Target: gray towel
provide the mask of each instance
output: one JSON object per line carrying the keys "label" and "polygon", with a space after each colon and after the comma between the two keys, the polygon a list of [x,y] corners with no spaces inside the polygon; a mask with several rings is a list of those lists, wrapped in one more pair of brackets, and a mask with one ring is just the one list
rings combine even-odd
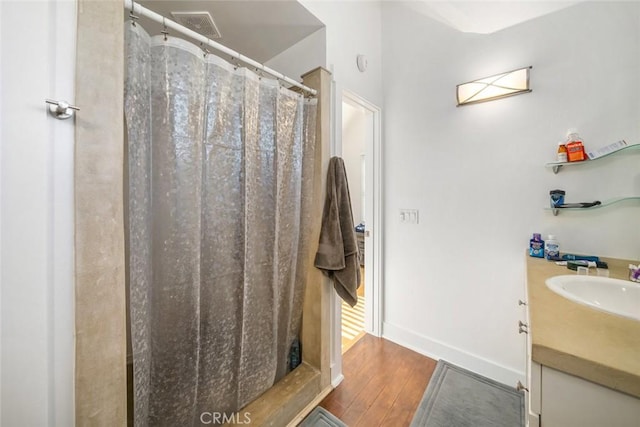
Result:
{"label": "gray towel", "polygon": [[359,256],[356,236],[354,228],[351,204],[346,172],[343,160],[338,157],[331,157],[329,164],[327,176],[326,198],[323,213],[321,230],[318,249],[315,259],[315,266],[333,281],[334,287],[339,296],[353,307],[357,304],[357,289],[360,284],[360,277]]}

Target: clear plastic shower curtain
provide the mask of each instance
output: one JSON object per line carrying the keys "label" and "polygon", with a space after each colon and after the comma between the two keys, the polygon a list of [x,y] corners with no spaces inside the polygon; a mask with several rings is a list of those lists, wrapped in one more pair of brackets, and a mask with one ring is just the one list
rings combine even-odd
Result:
{"label": "clear plastic shower curtain", "polygon": [[288,372],[289,351],[300,330],[304,282],[309,250],[308,233],[315,144],[315,103],[243,68],[237,69],[217,56],[206,55],[195,45],[176,38],[151,37],[138,25],[127,24],[126,29],[126,60],[125,109],[128,143],[128,226],[130,310],[134,371],[134,426],[176,426],[199,425],[201,412],[235,412],[261,394]]}

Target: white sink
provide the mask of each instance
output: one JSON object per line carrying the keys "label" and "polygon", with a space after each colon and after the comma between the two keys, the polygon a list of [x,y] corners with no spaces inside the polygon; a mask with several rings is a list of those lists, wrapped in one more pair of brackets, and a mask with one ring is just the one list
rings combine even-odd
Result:
{"label": "white sink", "polygon": [[550,277],[546,281],[547,287],[558,294],[572,301],[603,311],[628,318],[640,321],[640,283],[604,277],[577,275],[563,275]]}

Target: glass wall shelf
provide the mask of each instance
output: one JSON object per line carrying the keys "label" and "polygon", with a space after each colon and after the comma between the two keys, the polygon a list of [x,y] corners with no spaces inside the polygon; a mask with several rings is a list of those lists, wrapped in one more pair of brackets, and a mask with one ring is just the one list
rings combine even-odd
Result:
{"label": "glass wall shelf", "polygon": [[621,197],[609,199],[604,201],[599,205],[588,207],[562,208],[553,208],[549,207],[544,209],[552,212],[555,217],[560,211],[589,211],[604,208],[620,202],[633,200],[640,201],[640,196],[630,196],[628,197]]}
{"label": "glass wall shelf", "polygon": [[640,148],[640,144],[632,144],[625,147],[619,150],[615,151],[593,160],[589,160],[574,162],[549,162],[545,164],[545,168],[551,168],[556,175],[563,166],[571,166],[583,164],[588,163],[596,162],[600,160],[625,151],[629,152]]}

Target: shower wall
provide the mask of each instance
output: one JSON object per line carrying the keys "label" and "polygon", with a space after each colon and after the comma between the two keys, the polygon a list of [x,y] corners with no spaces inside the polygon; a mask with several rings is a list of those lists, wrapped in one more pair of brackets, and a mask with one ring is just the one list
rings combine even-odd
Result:
{"label": "shower wall", "polygon": [[78,25],[76,67],[76,102],[82,109],[76,120],[75,181],[76,295],[76,366],[75,371],[76,425],[126,426],[125,321],[124,240],[123,211],[123,98],[123,5],[121,0],[80,1],[78,7]]}

